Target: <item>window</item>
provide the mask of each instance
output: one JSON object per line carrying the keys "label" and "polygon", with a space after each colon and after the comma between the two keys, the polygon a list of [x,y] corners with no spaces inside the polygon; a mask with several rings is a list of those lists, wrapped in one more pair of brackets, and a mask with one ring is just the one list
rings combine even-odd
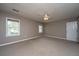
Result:
{"label": "window", "polygon": [[43,26],[41,25],[39,25],[39,33],[43,33]]}
{"label": "window", "polygon": [[6,23],[6,36],[19,36],[20,34],[20,20],[9,18],[7,18]]}

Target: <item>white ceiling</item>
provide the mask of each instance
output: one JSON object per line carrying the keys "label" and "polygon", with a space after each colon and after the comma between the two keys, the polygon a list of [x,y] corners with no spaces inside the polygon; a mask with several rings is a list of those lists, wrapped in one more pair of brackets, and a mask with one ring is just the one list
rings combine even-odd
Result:
{"label": "white ceiling", "polygon": [[48,14],[49,18],[48,22],[52,21],[65,19],[77,16],[79,16],[79,4],[77,3],[8,3],[6,4],[5,2],[4,4],[0,4],[0,10],[2,10],[7,11],[13,13],[11,12],[15,12],[11,10],[14,9],[16,9],[20,11],[19,13],[18,11],[18,14],[28,19],[39,21],[43,22],[43,18],[46,13]]}

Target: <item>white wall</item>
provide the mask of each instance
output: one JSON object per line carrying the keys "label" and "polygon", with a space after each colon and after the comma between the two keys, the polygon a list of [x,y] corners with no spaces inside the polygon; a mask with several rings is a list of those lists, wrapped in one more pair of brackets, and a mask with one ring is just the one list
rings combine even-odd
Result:
{"label": "white wall", "polygon": [[[0,44],[8,43],[11,42],[19,40],[25,39],[36,36],[40,35],[38,32],[38,25],[41,24],[43,23],[41,23],[27,19],[24,18],[14,14],[10,14],[6,12],[0,12]],[[16,19],[20,19],[20,24],[21,22],[20,27],[20,32],[21,32],[20,36],[10,37],[6,37],[6,17],[15,18]]]}
{"label": "white wall", "polygon": [[[50,37],[56,37],[56,38],[65,39],[65,40],[76,41],[76,42],[79,42],[79,21],[77,20],[77,18],[71,18],[71,19],[59,20],[59,21],[50,22],[44,25],[45,27],[44,27],[45,32],[44,33],[45,33],[45,35],[50,36]],[[72,36],[71,38],[74,38],[74,39],[67,39],[67,28],[66,25],[68,22],[77,21],[78,22],[77,26],[78,26],[78,28],[76,29],[76,27],[74,29],[76,31],[76,33],[73,32],[72,33],[70,33]],[[69,31],[72,31],[72,30],[69,30]],[[70,26],[69,29],[71,26]],[[74,34],[72,35],[72,34]],[[73,36],[74,35],[74,36]],[[70,37],[70,36],[69,37]]]}
{"label": "white wall", "polygon": [[66,21],[64,20],[59,20],[61,21],[57,21],[51,22],[47,24],[45,24],[45,30],[44,28],[45,32],[45,36],[46,35],[54,36],[62,38],[66,38]]}

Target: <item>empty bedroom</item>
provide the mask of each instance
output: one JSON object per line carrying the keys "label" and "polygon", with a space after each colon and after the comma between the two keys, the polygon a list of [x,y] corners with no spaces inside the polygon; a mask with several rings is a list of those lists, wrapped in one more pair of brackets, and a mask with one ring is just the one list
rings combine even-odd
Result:
{"label": "empty bedroom", "polygon": [[79,56],[79,3],[0,3],[0,56]]}

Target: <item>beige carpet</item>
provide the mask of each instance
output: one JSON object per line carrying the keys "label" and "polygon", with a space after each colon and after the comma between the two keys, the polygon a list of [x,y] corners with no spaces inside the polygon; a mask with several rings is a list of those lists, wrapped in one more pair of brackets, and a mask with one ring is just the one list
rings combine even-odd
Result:
{"label": "beige carpet", "polygon": [[79,54],[79,44],[78,43],[66,41],[61,39],[49,38],[45,37],[41,37],[41,38],[29,40],[27,41],[15,44],[2,47],[0,47],[0,55],[5,56],[78,56]]}

